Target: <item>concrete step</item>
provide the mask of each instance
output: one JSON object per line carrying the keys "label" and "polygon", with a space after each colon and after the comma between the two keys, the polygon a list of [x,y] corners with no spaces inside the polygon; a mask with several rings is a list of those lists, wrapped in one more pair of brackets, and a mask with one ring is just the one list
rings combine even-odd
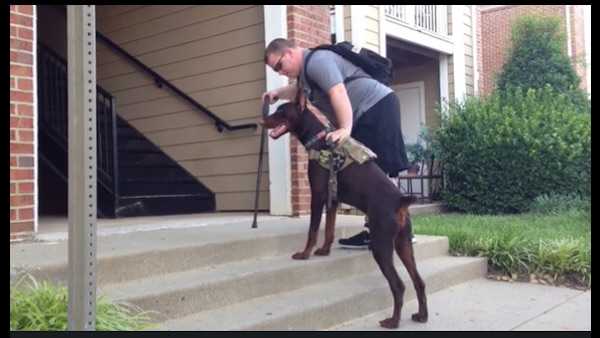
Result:
{"label": "concrete step", "polygon": [[[271,294],[211,310],[198,312],[181,318],[168,320],[162,323],[158,330],[304,330],[326,329],[340,324],[387,308],[392,305],[391,292],[383,275],[378,270],[370,272],[311,285],[291,291]],[[486,258],[437,256],[418,262],[418,269],[426,284],[426,291],[430,293],[476,278],[482,278],[487,270]],[[398,270],[402,279],[407,286],[405,294],[405,302],[415,299],[415,292],[405,270],[398,265]],[[278,282],[283,284],[290,281],[286,279]],[[410,315],[404,312],[404,318]]]}
{"label": "concrete step", "polygon": [[[210,265],[260,257],[290,254],[302,248],[306,239],[308,217],[293,218],[266,216],[259,217],[259,229],[250,229],[251,218],[240,220],[213,221],[209,224],[199,218],[162,216],[154,218],[140,217],[140,223],[132,220],[129,226],[117,228],[100,228],[97,242],[98,272],[98,286],[143,278],[150,276],[188,270]],[[36,278],[51,280],[63,284],[67,281],[68,242],[63,237],[55,236],[58,240],[15,244],[10,246],[11,270],[17,276],[25,272],[31,273]],[[359,226],[364,220],[360,217],[340,217],[336,231],[337,238],[349,236],[364,229]],[[321,242],[324,236],[322,230],[319,238]]]}
{"label": "concrete step", "polygon": [[[294,290],[311,285],[371,272],[378,269],[369,250],[355,250],[339,248],[333,248],[329,257],[314,256],[305,261],[291,260],[291,250],[280,256],[263,256],[220,264],[216,263],[184,271],[156,275],[127,282],[107,285],[100,290],[100,294],[104,294],[113,299],[133,303],[147,310],[154,310],[160,313],[159,319],[174,318],[200,311],[208,310],[272,294]],[[418,242],[414,245],[415,257],[418,261],[433,257],[446,255],[448,251],[448,241],[446,237],[418,236]],[[400,260],[396,257],[397,264],[401,265]]]}

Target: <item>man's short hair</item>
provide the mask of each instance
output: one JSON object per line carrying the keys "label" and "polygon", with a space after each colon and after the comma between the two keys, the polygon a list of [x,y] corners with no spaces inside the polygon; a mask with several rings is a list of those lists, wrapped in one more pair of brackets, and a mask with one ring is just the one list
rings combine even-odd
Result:
{"label": "man's short hair", "polygon": [[265,51],[264,57],[264,61],[266,65],[268,62],[267,63],[268,56],[274,53],[279,53],[291,48],[295,48],[295,43],[286,39],[282,38],[276,38],[270,42]]}

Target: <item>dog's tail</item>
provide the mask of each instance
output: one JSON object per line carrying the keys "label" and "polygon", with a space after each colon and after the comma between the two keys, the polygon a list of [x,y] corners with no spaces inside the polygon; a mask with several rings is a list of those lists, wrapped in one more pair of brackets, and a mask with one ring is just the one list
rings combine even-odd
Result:
{"label": "dog's tail", "polygon": [[412,204],[416,202],[417,198],[414,196],[401,196],[399,200],[399,203],[398,208],[396,212],[397,220],[401,227],[404,227],[406,224],[406,219],[408,215],[408,207]]}

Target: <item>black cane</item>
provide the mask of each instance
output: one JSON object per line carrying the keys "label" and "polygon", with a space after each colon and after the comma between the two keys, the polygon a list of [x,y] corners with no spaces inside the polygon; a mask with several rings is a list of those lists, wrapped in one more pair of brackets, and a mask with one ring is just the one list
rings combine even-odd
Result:
{"label": "black cane", "polygon": [[[261,178],[262,164],[264,141],[266,134],[266,128],[263,126],[262,128],[260,142],[260,150],[259,155],[257,177],[256,188],[254,208],[254,213],[253,222],[251,228],[257,228],[257,214],[259,195],[259,191]],[[264,118],[268,115],[269,109],[269,98],[266,96],[263,102],[262,113],[262,117]]]}

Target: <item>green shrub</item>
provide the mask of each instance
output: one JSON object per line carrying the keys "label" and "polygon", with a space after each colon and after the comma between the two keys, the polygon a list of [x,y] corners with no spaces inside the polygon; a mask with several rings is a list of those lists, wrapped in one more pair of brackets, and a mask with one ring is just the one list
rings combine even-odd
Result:
{"label": "green shrub", "polygon": [[591,201],[583,198],[577,195],[570,194],[570,195],[551,193],[553,194],[546,194],[536,197],[530,207],[530,212],[545,214],[556,214],[571,211],[581,211],[588,212],[591,207]]}
{"label": "green shrub", "polygon": [[500,95],[496,93],[484,98],[468,98],[463,103],[450,105],[435,136],[437,155],[444,164],[445,184],[441,195],[450,208],[479,214],[514,213],[527,211],[535,198],[544,194],[559,193],[589,196],[591,191],[591,115],[587,108],[573,103],[566,95],[555,92],[548,85],[544,89],[523,91],[518,88]]}
{"label": "green shrub", "polygon": [[[28,330],[43,331],[68,330],[68,291],[66,287],[57,286],[45,281],[38,282],[31,276],[27,275],[10,287],[10,330]],[[96,305],[96,330],[100,331],[141,330],[150,327],[149,312],[143,312],[135,306],[121,303],[117,304],[111,302],[104,297],[98,297]]]}
{"label": "green shrub", "polygon": [[558,92],[565,94],[576,104],[585,105],[587,101],[587,95],[579,87],[580,80],[566,51],[566,37],[564,27],[560,25],[561,19],[556,16],[535,16],[530,15],[517,18],[512,27],[511,45],[506,62],[497,78],[497,88],[501,93],[509,89],[519,87],[525,90],[532,88],[541,89],[548,85]]}

